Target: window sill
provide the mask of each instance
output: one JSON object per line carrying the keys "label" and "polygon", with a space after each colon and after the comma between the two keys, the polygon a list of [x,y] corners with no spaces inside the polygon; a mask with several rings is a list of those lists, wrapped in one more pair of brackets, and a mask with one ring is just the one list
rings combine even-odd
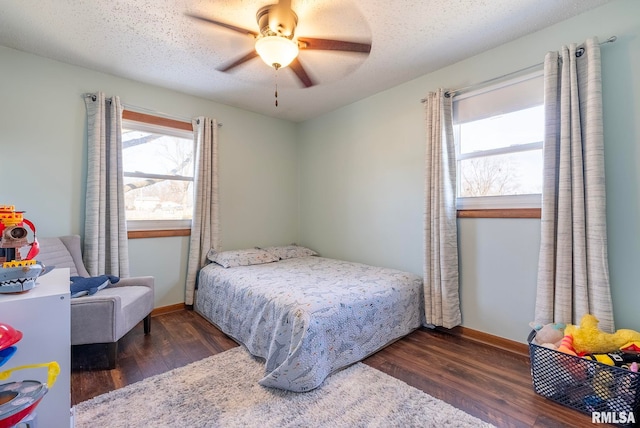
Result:
{"label": "window sill", "polygon": [[130,230],[127,232],[128,236],[128,239],[157,238],[166,237],[187,236],[190,236],[190,229],[160,229],[156,230]]}
{"label": "window sill", "polygon": [[541,208],[511,208],[509,209],[473,209],[457,210],[457,217],[460,218],[534,218],[541,219]]}

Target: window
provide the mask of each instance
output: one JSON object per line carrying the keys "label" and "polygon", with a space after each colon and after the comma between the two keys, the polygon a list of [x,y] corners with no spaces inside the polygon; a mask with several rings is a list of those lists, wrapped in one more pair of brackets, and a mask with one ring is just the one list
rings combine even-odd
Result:
{"label": "window", "polygon": [[469,93],[453,97],[454,120],[454,135],[456,147],[458,183],[457,196],[458,209],[494,209],[539,208],[542,188],[542,149],[544,128],[543,81],[541,71],[533,74]]}
{"label": "window", "polygon": [[192,124],[134,112],[125,110],[123,114],[122,134],[125,206],[125,213],[129,230],[183,229],[190,228],[193,203],[194,150]]}

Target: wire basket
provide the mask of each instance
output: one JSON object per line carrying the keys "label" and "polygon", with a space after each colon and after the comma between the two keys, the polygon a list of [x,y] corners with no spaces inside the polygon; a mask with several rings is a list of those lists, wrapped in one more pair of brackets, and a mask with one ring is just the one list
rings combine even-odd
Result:
{"label": "wire basket", "polygon": [[567,354],[532,343],[536,333],[534,329],[528,338],[533,388],[540,395],[591,416],[594,422],[605,422],[627,427],[640,426],[640,423],[633,423],[640,420],[640,373]]}

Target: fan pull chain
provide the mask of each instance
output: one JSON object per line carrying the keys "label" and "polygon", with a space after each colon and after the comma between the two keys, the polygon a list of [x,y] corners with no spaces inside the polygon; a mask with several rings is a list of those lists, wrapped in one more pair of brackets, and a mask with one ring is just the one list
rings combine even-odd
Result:
{"label": "fan pull chain", "polygon": [[275,106],[278,107],[278,68],[276,68],[275,77]]}

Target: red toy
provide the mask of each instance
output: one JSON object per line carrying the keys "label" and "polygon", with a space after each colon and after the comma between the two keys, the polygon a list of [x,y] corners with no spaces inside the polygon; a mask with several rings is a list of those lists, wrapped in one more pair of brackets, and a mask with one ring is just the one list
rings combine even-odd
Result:
{"label": "red toy", "polygon": [[[14,371],[42,367],[48,367],[47,385],[33,379],[0,384],[0,428],[9,428],[13,427],[32,413],[48,391],[53,385],[60,371],[59,363],[55,362],[50,363],[25,365],[0,372],[0,380],[6,380]],[[23,333],[7,324],[0,323],[0,355],[9,350],[15,350],[15,344],[22,339]],[[13,353],[11,352],[5,356],[0,365],[8,361]]]}
{"label": "red toy", "polygon": [[[25,292],[35,287],[37,277],[47,272],[42,265],[34,259],[39,251],[39,245],[36,236],[36,229],[33,223],[23,217],[23,212],[15,210],[14,205],[0,205],[0,293],[20,293]],[[24,247],[30,247],[27,255],[23,260],[20,250]],[[33,241],[29,244],[27,227],[33,232]]]}
{"label": "red toy", "polygon": [[[24,260],[33,260],[39,252],[39,246],[36,236],[36,229],[34,224],[23,216],[24,211],[16,211],[14,205],[0,205],[0,262],[2,262],[4,268],[11,267],[16,267],[10,262],[19,262],[21,258],[19,251],[20,248],[27,246],[31,247]],[[28,232],[25,226],[29,227],[33,233],[33,242],[29,244],[27,240]]]}

